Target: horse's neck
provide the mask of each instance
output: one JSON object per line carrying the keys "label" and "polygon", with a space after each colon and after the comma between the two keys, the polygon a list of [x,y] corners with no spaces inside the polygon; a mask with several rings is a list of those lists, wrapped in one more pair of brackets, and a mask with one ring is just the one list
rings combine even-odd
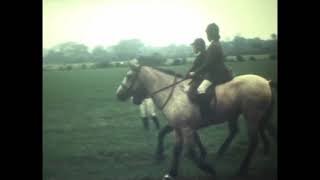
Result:
{"label": "horse's neck", "polygon": [[[147,92],[150,94],[160,89],[168,86],[173,84],[174,82],[174,76],[166,74],[157,70],[153,69],[149,67],[145,67],[143,70],[144,75],[142,76],[142,80],[145,85]],[[151,97],[158,108],[161,108],[166,101],[170,94],[170,90],[171,91],[173,87],[171,87],[157,93]]]}

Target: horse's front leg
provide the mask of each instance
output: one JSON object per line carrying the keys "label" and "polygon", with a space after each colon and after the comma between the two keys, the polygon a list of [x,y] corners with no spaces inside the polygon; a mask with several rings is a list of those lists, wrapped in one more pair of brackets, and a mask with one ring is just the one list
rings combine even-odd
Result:
{"label": "horse's front leg", "polygon": [[164,159],[164,155],[163,154],[164,150],[163,143],[165,135],[166,135],[174,130],[173,129],[173,128],[168,125],[165,126],[159,131],[158,136],[158,141],[155,157],[156,161],[159,161]]}
{"label": "horse's front leg", "polygon": [[173,158],[172,160],[170,169],[168,174],[166,174],[163,178],[163,180],[172,180],[177,177],[178,174],[179,162],[183,148],[183,139],[182,134],[180,129],[176,129],[175,131],[176,139],[175,145],[173,151]]}

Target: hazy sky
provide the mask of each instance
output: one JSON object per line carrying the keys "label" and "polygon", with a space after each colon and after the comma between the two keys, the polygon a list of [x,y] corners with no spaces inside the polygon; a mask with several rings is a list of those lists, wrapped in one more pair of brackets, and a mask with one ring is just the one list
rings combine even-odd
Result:
{"label": "hazy sky", "polygon": [[179,44],[190,43],[196,38],[201,37],[206,40],[205,29],[209,23],[216,22],[220,28],[220,34],[223,40],[232,39],[234,35],[239,34],[245,37],[259,37],[263,39],[269,38],[272,33],[277,33],[277,0],[43,0],[43,48],[49,48],[59,43],[69,41],[83,43],[91,47],[98,45],[108,46],[115,44],[122,39],[138,38],[148,45],[157,46],[164,46],[172,43]]}

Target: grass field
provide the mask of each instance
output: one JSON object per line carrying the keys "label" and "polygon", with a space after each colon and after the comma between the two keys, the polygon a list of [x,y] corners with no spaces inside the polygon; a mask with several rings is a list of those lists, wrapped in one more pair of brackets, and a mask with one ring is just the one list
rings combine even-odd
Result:
{"label": "grass field", "polygon": [[[116,100],[115,93],[117,87],[128,68],[110,68],[109,69],[56,71],[44,71],[43,78],[43,179],[48,180],[136,180],[141,179],[148,180],[160,180],[167,171],[170,163],[173,144],[172,134],[166,137],[165,144],[167,159],[159,164],[154,163],[153,157],[156,146],[156,140],[157,132],[151,124],[151,131],[147,132],[143,130],[138,108],[128,102],[124,103]],[[215,161],[216,152],[228,134],[226,124],[208,127],[199,132],[203,142],[208,151],[208,157],[211,163],[216,169],[219,179],[227,179],[233,176],[238,169],[247,149],[247,143],[246,128],[240,119],[240,132],[223,158]],[[271,140],[272,153],[268,156],[263,155],[262,143],[260,143],[251,165],[250,174],[253,179],[277,179],[277,144]],[[228,63],[236,74],[258,74],[270,79],[276,80],[277,70],[276,61],[262,61],[260,62],[246,62],[240,63],[236,62]],[[186,158],[182,158],[179,171],[180,179],[207,179],[206,174],[198,169]],[[190,65],[185,66],[171,67],[182,74]],[[166,125],[166,120],[160,115],[161,126]],[[277,121],[276,110],[272,119],[275,125]]]}

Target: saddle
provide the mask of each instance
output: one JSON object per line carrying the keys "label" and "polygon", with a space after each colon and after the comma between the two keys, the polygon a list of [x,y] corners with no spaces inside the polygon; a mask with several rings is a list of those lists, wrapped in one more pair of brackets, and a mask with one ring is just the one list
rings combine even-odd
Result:
{"label": "saddle", "polygon": [[207,121],[214,116],[215,116],[216,110],[217,99],[216,98],[216,88],[217,86],[228,82],[233,79],[233,77],[230,73],[231,71],[224,76],[220,76],[220,77],[213,80],[210,80],[212,84],[211,84],[205,89],[205,93],[199,94],[197,92],[197,88],[204,79],[203,75],[191,81],[191,91],[188,92],[188,95],[191,101],[199,105],[202,118],[205,121]]}

